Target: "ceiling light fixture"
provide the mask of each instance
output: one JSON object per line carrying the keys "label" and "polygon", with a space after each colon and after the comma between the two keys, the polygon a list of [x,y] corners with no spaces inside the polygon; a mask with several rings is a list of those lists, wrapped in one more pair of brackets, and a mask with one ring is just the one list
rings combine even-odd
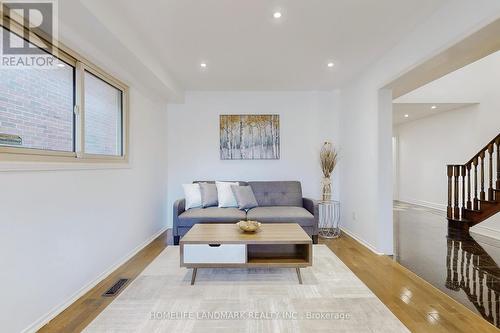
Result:
{"label": "ceiling light fixture", "polygon": [[409,118],[409,115],[407,114],[404,115],[405,118]]}
{"label": "ceiling light fixture", "polygon": [[332,68],[336,65],[332,62],[329,62],[327,65],[328,68]]}
{"label": "ceiling light fixture", "polygon": [[207,64],[203,62],[203,63],[200,64],[200,67],[204,69],[207,68]]}
{"label": "ceiling light fixture", "polygon": [[282,17],[282,13],[280,12],[275,12],[273,15],[274,18],[277,19],[281,18]]}
{"label": "ceiling light fixture", "polygon": [[431,109],[437,109],[437,107],[438,106],[435,105],[431,106]]}

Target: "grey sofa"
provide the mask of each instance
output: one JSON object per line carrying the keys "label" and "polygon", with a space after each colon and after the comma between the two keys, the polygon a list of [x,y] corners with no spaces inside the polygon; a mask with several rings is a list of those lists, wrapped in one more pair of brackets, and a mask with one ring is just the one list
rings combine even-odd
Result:
{"label": "grey sofa", "polygon": [[318,226],[319,212],[317,203],[314,200],[302,197],[302,190],[301,183],[296,181],[257,181],[255,182],[238,182],[242,185],[247,185],[251,186],[257,200],[259,206],[246,212],[237,208],[220,208],[216,207],[202,208],[196,208],[185,211],[185,199],[179,199],[174,203],[173,212],[173,228],[174,244],[178,246],[180,238],[188,232],[193,225],[200,223],[235,223],[241,220],[256,220],[263,223],[298,223],[313,240],[317,245],[318,235]]}

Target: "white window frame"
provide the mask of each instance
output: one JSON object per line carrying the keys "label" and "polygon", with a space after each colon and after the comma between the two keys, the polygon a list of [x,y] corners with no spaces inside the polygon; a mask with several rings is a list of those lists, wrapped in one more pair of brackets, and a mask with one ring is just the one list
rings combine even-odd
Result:
{"label": "white window frame", "polygon": [[[129,133],[129,87],[125,84],[107,73],[61,43],[58,42],[53,44],[53,56],[67,63],[75,68],[75,88],[74,125],[75,129],[74,134],[75,151],[71,152],[4,146],[0,146],[0,161],[18,162],[33,161],[37,162],[102,163],[128,163]],[[84,82],[85,74],[85,70],[112,86],[121,91],[122,95],[121,151],[121,156],[113,155],[87,154],[85,151],[85,102],[84,98],[85,94],[85,86]],[[2,19],[0,26],[5,29],[5,24],[6,20],[10,20],[10,31],[22,37],[25,28],[15,20],[7,18],[0,10],[0,15]],[[48,43],[42,37],[37,35],[29,30],[29,42],[38,46]]]}
{"label": "white window frame", "polygon": [[[94,67],[79,61],[76,67],[76,90],[75,123],[76,128],[75,133],[75,144],[76,156],[78,159],[95,160],[113,160],[118,161],[123,160],[127,160],[128,142],[128,112],[125,111],[128,110],[128,87],[117,80]],[[122,155],[112,155],[90,154],[85,152],[85,72],[92,74],[106,83],[119,90],[122,94],[121,113],[121,147]]]}

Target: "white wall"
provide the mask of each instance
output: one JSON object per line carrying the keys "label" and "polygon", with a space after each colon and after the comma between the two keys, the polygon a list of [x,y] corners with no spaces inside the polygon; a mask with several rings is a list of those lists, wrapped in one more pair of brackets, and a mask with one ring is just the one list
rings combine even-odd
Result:
{"label": "white wall", "polygon": [[395,200],[399,200],[399,144],[397,136],[395,132],[393,130],[392,147],[392,157],[393,165],[392,163],[393,177],[393,199]]}
{"label": "white wall", "polygon": [[[338,93],[325,92],[187,92],[184,104],[169,104],[168,127],[169,184],[168,188],[169,206],[169,224],[172,224],[172,205],[175,200],[183,197],[182,184],[198,180],[298,180],[302,182],[304,196],[319,198],[321,191],[321,171],[319,165],[319,151],[324,140],[331,140],[339,147]],[[219,118],[221,114],[280,114],[281,160],[221,161],[219,155]],[[334,191],[337,198],[339,194],[338,175],[336,170],[334,180]]]}
{"label": "white wall", "polygon": [[[396,127],[395,132],[399,142],[398,153],[399,159],[398,182],[399,200],[415,204],[422,205],[446,211],[447,193],[446,164],[463,164],[477,152],[470,146],[475,144],[470,139],[471,134],[461,128],[468,122],[473,121],[477,114],[477,106],[472,106],[444,113],[431,117],[407,123]],[[483,146],[489,141],[483,141]]]}
{"label": "white wall", "polygon": [[0,274],[0,320],[3,332],[18,332],[42,321],[51,313],[70,300],[83,288],[90,284],[166,226],[166,159],[162,153],[166,151],[166,111],[164,106],[152,103],[133,88],[131,94],[131,166],[126,169],[47,171],[0,172],[0,207],[0,260],[2,267]]}
{"label": "white wall", "polygon": [[[162,87],[141,70],[142,64],[91,18],[84,19],[85,12],[70,8],[62,8],[67,22],[61,22],[60,35],[62,42],[130,85],[130,165],[124,169],[104,168],[91,170],[57,165],[39,164],[0,163],[0,278],[0,320],[2,332],[33,331],[72,302],[84,290],[103,277],[166,227],[167,181],[166,137],[167,125],[166,103],[164,97],[151,89],[149,83]],[[98,34],[91,32],[90,28],[98,30]],[[19,171],[26,168],[33,171]],[[90,29],[81,29],[82,25]]]}
{"label": "white wall", "polygon": [[500,132],[500,96],[497,89],[500,85],[500,52],[497,52],[397,99],[396,102],[407,103],[443,103],[453,101],[461,102],[466,100],[480,104],[442,113],[430,117],[402,124],[395,128],[399,141],[399,184],[400,200],[413,203],[427,205],[441,209],[446,209],[447,197],[447,182],[445,165],[450,164],[464,164]]}
{"label": "white wall", "polygon": [[[386,171],[391,169],[390,147],[390,125],[386,124],[392,118],[386,113],[391,109],[385,93],[378,91],[401,75],[476,31],[500,16],[500,2],[493,0],[470,1],[466,0],[455,0],[448,2],[419,26],[400,43],[377,62],[364,71],[342,90],[341,134],[343,152],[341,185],[342,223],[349,232],[376,251],[388,254],[393,252],[391,211],[392,191],[386,187],[392,183],[392,175]],[[386,123],[384,127],[380,122]]]}

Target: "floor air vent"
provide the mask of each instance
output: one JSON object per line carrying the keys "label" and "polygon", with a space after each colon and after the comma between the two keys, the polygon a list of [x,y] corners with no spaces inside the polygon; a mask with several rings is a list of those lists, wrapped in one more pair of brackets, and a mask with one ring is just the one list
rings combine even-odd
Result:
{"label": "floor air vent", "polygon": [[102,296],[107,297],[112,297],[118,294],[118,293],[121,289],[128,281],[128,279],[119,279],[110,289],[105,292]]}

